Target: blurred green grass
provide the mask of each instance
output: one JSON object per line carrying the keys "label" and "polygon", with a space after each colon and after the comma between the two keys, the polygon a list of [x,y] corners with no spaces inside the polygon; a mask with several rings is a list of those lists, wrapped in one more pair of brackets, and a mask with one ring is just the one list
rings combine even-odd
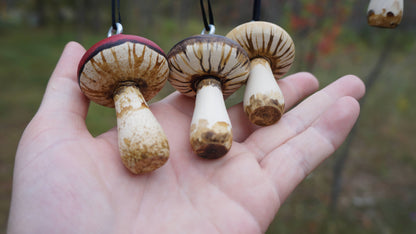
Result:
{"label": "blurred green grass", "polygon": [[[367,94],[367,99],[363,106],[357,132],[343,176],[343,188],[336,213],[331,213],[328,208],[332,178],[332,170],[337,154],[326,161],[297,188],[284,204],[269,229],[267,233],[412,233],[416,228],[416,123],[416,111],[414,107],[416,103],[415,63],[416,59],[415,35],[407,33],[400,37],[394,51],[389,58],[377,82]],[[16,28],[0,34],[0,133],[0,230],[5,230],[7,220],[10,198],[14,157],[19,139],[24,129],[37,110],[50,75],[66,43],[71,40],[78,40],[87,48],[105,36],[105,32],[101,35],[82,34],[82,38],[74,29],[60,30],[59,35],[54,28],[39,29],[27,28]],[[362,36],[352,32],[345,32],[331,54],[319,56],[314,72],[323,87],[343,75],[352,73],[365,79],[372,69],[383,47],[387,32],[371,29]],[[168,20],[161,20],[157,27],[140,34],[146,37],[151,38],[167,52],[178,41],[201,30],[200,24],[192,21],[180,29]],[[92,103],[86,120],[88,127],[93,135],[98,135],[115,126],[115,115],[112,109],[102,107]],[[227,102],[229,106],[241,100],[241,89],[238,94],[231,97]],[[153,100],[158,100],[174,90],[167,85],[161,94]],[[296,61],[290,73],[301,70],[301,66]],[[307,38],[294,38],[296,44],[307,43]],[[221,31],[217,34],[225,34],[226,30]]]}

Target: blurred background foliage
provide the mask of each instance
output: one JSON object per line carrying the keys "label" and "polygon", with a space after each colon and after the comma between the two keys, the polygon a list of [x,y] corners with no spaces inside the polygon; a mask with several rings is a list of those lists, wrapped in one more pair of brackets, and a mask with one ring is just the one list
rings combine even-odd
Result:
{"label": "blurred background foliage", "polygon": [[[416,84],[415,80],[416,61],[416,0],[405,0],[404,18],[397,29],[373,28],[367,25],[366,16],[368,1],[350,0],[262,0],[261,19],[275,23],[286,29],[293,37],[296,47],[296,60],[290,72],[309,71],[315,74],[323,87],[344,74],[354,74],[362,78],[367,84],[367,94],[361,102],[362,111],[359,121],[344,145],[302,182],[282,207],[267,233],[416,233],[416,109]],[[10,201],[14,157],[20,136],[38,108],[49,77],[66,43],[71,40],[78,41],[87,48],[105,37],[111,23],[111,1],[87,0],[0,0],[0,231],[5,231]],[[144,36],[156,42],[166,52],[179,41],[191,35],[200,33],[203,27],[198,0],[155,1],[125,0],[121,2],[122,23],[126,33]],[[251,20],[253,0],[212,1],[217,33],[223,35],[239,24]],[[114,110],[91,104],[86,123],[94,136],[115,126]],[[242,89],[226,101],[229,106],[241,101]],[[168,85],[153,101],[158,100],[174,90]]]}

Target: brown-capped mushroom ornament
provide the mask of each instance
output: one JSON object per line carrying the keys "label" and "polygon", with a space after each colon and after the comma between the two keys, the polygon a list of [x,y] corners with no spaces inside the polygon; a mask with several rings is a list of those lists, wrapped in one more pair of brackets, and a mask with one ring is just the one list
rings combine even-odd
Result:
{"label": "brown-capped mushroom ornament", "polygon": [[195,106],[190,129],[190,141],[193,151],[202,158],[218,158],[223,156],[230,150],[232,143],[232,126],[225,105],[224,99],[237,90],[241,85],[245,83],[249,73],[249,58],[246,52],[239,44],[223,36],[211,34],[204,34],[190,37],[176,44],[168,54],[168,59],[170,70],[169,82],[181,93],[190,97],[196,97]]}
{"label": "brown-capped mushroom ornament", "polygon": [[289,34],[282,28],[272,23],[260,21],[253,21],[238,26],[228,33],[226,36],[239,43],[247,52],[251,60],[250,65],[250,74],[247,80],[243,103],[245,111],[252,123],[262,126],[272,125],[280,119],[284,112],[284,98],[280,88],[276,81],[278,79],[288,72],[294,60],[295,54],[295,46]]}
{"label": "brown-capped mushroom ornament", "polygon": [[150,172],[160,167],[169,159],[169,146],[165,133],[149,108],[146,102],[156,95],[166,82],[169,72],[166,56],[160,47],[150,40],[138,36],[118,34],[100,41],[89,49],[82,58],[78,66],[79,84],[82,91],[90,100],[107,107],[115,107],[117,118],[118,140],[120,154],[123,164],[134,174]]}
{"label": "brown-capped mushroom ornament", "polygon": [[372,26],[378,27],[389,28],[396,28],[400,23],[402,19],[403,15],[403,0],[371,0],[368,7],[367,16],[368,24]]}

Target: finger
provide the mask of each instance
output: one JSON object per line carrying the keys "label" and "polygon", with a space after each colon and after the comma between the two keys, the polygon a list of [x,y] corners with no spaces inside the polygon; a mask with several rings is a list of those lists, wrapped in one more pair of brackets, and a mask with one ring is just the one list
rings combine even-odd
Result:
{"label": "finger", "polygon": [[[319,86],[319,82],[312,74],[305,72],[301,72],[287,77],[278,81],[280,87],[284,95],[285,101],[285,109],[288,110],[294,106],[297,103],[317,90]],[[233,128],[233,136],[235,141],[240,142],[244,141],[252,132],[260,128],[260,127],[251,123],[248,118],[243,109],[243,104],[241,103],[234,106],[229,109],[229,113]]]}
{"label": "finger", "polygon": [[301,181],[326,158],[334,152],[341,144],[344,141],[357,119],[359,114],[359,106],[358,101],[351,97],[344,97],[339,99],[310,126],[304,131],[267,155],[260,163],[264,170],[269,174],[276,186],[281,200],[283,202],[286,198]]}
{"label": "finger", "polygon": [[357,100],[365,94],[365,87],[363,82],[359,78],[349,75],[339,79],[313,95],[306,99],[297,106],[283,116],[281,120],[277,124],[267,127],[259,129],[249,136],[245,142],[246,146],[256,151],[258,160],[261,160],[264,155],[266,155],[285,142],[299,134],[309,127],[314,121],[340,98],[346,96],[350,96]]}
{"label": "finger", "polygon": [[287,111],[300,101],[314,92],[319,88],[319,83],[316,77],[310,73],[305,72],[301,72],[287,77],[278,81],[278,83],[284,95],[285,99],[285,111]]}
{"label": "finger", "polygon": [[[311,74],[306,72],[302,72],[287,77],[278,81],[279,85],[284,93],[286,103],[285,108],[288,109],[292,107],[298,101],[317,89],[319,85],[318,80]],[[176,109],[189,116],[192,117],[194,107],[195,103],[195,99],[181,94],[179,92],[175,92],[170,95],[161,101],[162,102],[174,106]],[[239,118],[246,115],[245,114],[242,107],[242,102],[230,108],[229,111],[230,118],[236,117]],[[245,116],[244,119],[248,120]]]}
{"label": "finger", "polygon": [[184,114],[190,117],[192,117],[195,103],[195,98],[189,97],[182,94],[177,91],[175,91],[162,100],[160,102],[174,107],[175,109]]}
{"label": "finger", "polygon": [[[164,102],[160,102],[155,104],[151,106],[152,111],[156,118],[159,123],[161,124],[168,139],[169,144],[171,152],[181,152],[190,151],[191,149],[189,142],[189,138],[190,126],[192,116],[192,112],[194,99],[193,99],[177,93],[168,97],[173,103],[170,105]],[[182,157],[182,155],[178,157]]]}
{"label": "finger", "polygon": [[87,114],[88,106],[88,101],[79,89],[77,74],[78,64],[85,51],[85,49],[79,44],[75,42],[69,42],[66,46],[62,54],[48,83],[48,85],[41,104],[40,111],[58,114],[68,114],[80,117],[84,120]]}

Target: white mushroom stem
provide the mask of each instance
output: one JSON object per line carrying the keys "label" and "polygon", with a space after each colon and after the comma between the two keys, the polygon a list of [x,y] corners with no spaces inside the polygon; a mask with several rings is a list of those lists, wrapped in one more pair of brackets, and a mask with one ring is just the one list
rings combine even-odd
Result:
{"label": "white mushroom stem", "polygon": [[191,145],[195,153],[200,156],[206,158],[217,158],[226,154],[232,146],[232,136],[231,123],[225,105],[220,83],[218,80],[211,78],[206,78],[197,84],[197,91],[194,111],[191,125],[190,136]]}
{"label": "white mushroom stem", "polygon": [[273,124],[279,120],[283,114],[284,110],[284,98],[281,90],[277,83],[273,74],[269,63],[266,59],[260,58],[256,58],[250,61],[250,73],[248,78],[244,95],[244,109],[249,118],[252,123],[262,126],[267,126]]}
{"label": "white mushroom stem", "polygon": [[168,158],[169,154],[169,148],[166,136],[162,128],[148,107],[144,98],[137,87],[133,86],[122,86],[116,90],[114,97],[115,107],[117,115],[118,137],[119,148],[122,160],[125,166],[133,173],[137,174],[152,171],[162,166]]}
{"label": "white mushroom stem", "polygon": [[403,0],[370,0],[368,11],[368,23],[373,26],[391,28],[395,28],[401,21],[403,14]]}

